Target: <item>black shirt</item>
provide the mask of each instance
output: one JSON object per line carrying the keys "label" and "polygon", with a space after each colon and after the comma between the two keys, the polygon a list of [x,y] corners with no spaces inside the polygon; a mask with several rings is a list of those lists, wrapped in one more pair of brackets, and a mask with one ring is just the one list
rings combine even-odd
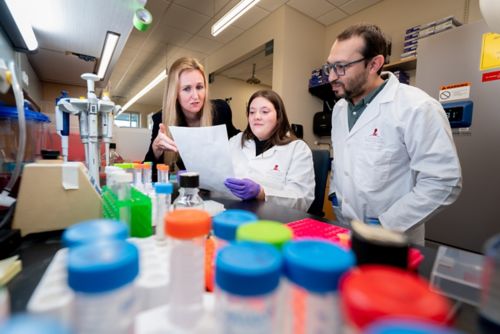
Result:
{"label": "black shirt", "polygon": [[270,140],[259,141],[255,136],[254,139],[256,150],[256,156],[257,156],[263,153],[272,147],[274,146],[270,143]]}
{"label": "black shirt", "polygon": [[[213,108],[212,107],[213,125],[220,125],[225,124],[227,131],[228,137],[229,139],[241,131],[233,126],[232,121],[232,112],[230,106],[223,100],[217,99],[215,100],[211,100]],[[145,162],[148,161],[152,162],[152,178],[153,182],[156,182],[157,176],[156,164],[163,163],[164,159],[162,154],[157,160],[154,154],[152,146],[154,140],[157,136],[159,131],[159,124],[162,123],[162,111],[159,111],[152,116],[153,123],[151,139],[148,151],[144,159]],[[176,164],[179,169],[186,169],[180,157]]]}

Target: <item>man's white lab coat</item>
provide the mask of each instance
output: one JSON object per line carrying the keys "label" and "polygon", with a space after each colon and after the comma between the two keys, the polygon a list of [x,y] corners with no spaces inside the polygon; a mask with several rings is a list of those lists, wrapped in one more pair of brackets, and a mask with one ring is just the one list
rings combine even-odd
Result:
{"label": "man's white lab coat", "polygon": [[387,84],[376,96],[366,108],[351,130],[348,129],[347,101],[343,99],[335,105],[332,116],[332,141],[334,158],[332,164],[332,180],[330,184],[330,193],[335,192],[340,205],[334,209],[339,220],[363,219],[367,217],[377,217],[385,228],[398,231],[406,231],[413,242],[424,244],[424,227],[423,222],[439,209],[454,202],[460,193],[462,181],[460,165],[448,120],[441,104],[418,88],[400,83],[392,73],[388,73],[389,77]]}

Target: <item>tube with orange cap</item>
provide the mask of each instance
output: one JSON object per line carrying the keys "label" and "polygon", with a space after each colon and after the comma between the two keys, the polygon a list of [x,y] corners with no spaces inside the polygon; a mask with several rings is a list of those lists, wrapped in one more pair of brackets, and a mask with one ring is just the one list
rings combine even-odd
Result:
{"label": "tube with orange cap", "polygon": [[161,183],[165,183],[169,182],[169,166],[165,164],[157,164],[157,173],[158,177],[157,178],[157,182]]}
{"label": "tube with orange cap", "polygon": [[203,294],[205,289],[204,282],[204,265],[205,239],[211,229],[211,217],[207,212],[197,209],[185,209],[172,212],[165,216],[165,230],[171,241],[170,276],[170,302],[168,310],[168,320],[172,325],[180,330],[189,331],[195,328],[203,315]]}

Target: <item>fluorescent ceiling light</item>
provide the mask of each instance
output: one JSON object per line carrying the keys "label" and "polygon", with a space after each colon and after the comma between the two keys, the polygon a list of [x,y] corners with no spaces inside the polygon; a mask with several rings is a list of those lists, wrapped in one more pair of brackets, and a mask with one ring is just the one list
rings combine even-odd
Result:
{"label": "fluorescent ceiling light", "polygon": [[167,77],[167,75],[166,70],[164,70],[159,74],[147,85],[124,105],[121,110],[116,116],[117,116],[126,110],[138,100],[152,89]]}
{"label": "fluorescent ceiling light", "polygon": [[106,35],[105,41],[102,53],[100,58],[100,62],[97,75],[101,79],[103,79],[111,60],[113,54],[119,39],[120,35],[116,33],[108,31]]}
{"label": "fluorescent ceiling light", "polygon": [[211,27],[211,35],[216,36],[220,33],[240,17],[260,1],[261,0],[242,0],[234,7],[230,10],[220,19]]}
{"label": "fluorescent ceiling light", "polygon": [[12,42],[15,49],[26,51],[35,51],[38,47],[38,43],[29,20],[29,12],[22,1],[16,0],[6,0],[0,2],[3,3],[0,7],[2,25],[8,34]]}

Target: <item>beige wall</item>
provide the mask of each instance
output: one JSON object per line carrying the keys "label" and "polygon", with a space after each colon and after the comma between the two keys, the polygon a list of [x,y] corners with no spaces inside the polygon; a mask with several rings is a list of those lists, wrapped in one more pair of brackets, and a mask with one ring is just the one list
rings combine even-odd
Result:
{"label": "beige wall", "polygon": [[280,93],[285,103],[286,108],[290,123],[302,124],[304,129],[304,140],[308,143],[311,148],[315,148],[314,143],[316,139],[312,132],[312,122],[314,113],[322,110],[322,101],[318,98],[311,95],[308,91],[308,83],[312,70],[320,66],[324,61],[321,50],[324,44],[325,32],[325,28],[320,24],[307,17],[290,7],[285,6],[285,34],[282,57],[278,59],[275,58],[275,63],[280,63],[283,68],[283,81]]}
{"label": "beige wall", "polygon": [[[214,72],[246,55],[250,52],[263,45],[270,40],[274,40],[273,71],[273,87],[280,87],[282,80],[282,66],[275,62],[277,56],[281,59],[283,37],[285,6],[283,6],[268,16],[256,25],[242,34],[237,38],[227,44],[205,59],[205,66],[208,73]],[[277,82],[274,78],[279,79]]]}
{"label": "beige wall", "polygon": [[[208,57],[205,62],[208,72],[213,72],[243,56],[270,40],[274,40],[273,69],[273,89],[282,96],[291,123],[296,123],[304,125],[304,138],[310,145],[315,139],[312,133],[312,119],[314,112],[322,110],[322,102],[308,93],[307,87],[311,71],[322,63],[323,59],[322,51],[324,46],[325,27],[288,6],[283,6],[236,39],[220,49],[213,55]],[[221,91],[222,96],[228,95]],[[212,89],[211,96],[215,97]]]}
{"label": "beige wall", "polygon": [[246,105],[250,96],[256,91],[262,89],[269,89],[270,87],[263,85],[251,85],[243,81],[229,78],[222,76],[215,76],[214,82],[209,86],[211,99],[222,99],[231,98],[230,103],[233,119],[233,125],[241,130],[245,129],[247,125],[246,112]]}
{"label": "beige wall", "polygon": [[364,22],[376,24],[392,39],[392,52],[391,61],[395,61],[399,59],[399,55],[402,53],[404,36],[406,29],[415,25],[428,23],[441,18],[452,15],[463,23],[473,22],[482,18],[479,9],[479,0],[421,0],[417,1],[411,0],[385,0],[365,10],[351,16],[326,28],[325,51],[325,60],[336,37],[343,29],[353,24]]}

